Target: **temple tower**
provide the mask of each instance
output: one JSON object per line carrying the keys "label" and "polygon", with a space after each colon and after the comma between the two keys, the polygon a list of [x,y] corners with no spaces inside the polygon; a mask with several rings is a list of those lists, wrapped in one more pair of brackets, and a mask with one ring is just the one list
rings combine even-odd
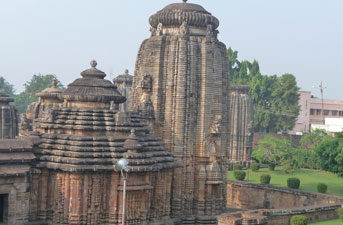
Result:
{"label": "temple tower", "polygon": [[131,75],[129,75],[129,71],[126,69],[124,73],[125,74],[119,75],[113,79],[113,83],[117,86],[118,90],[127,100],[125,103],[119,105],[119,110],[122,112],[128,111],[129,110],[129,106],[131,93],[132,84],[133,76]]}
{"label": "temple tower", "polygon": [[201,6],[185,2],[181,3],[171,4],[150,17],[151,37],[143,42],[138,54],[134,76],[131,103],[132,109],[137,111],[153,125],[154,134],[163,138],[169,151],[181,160],[184,166],[174,172],[172,199],[172,215],[183,224],[215,224],[217,215],[225,209],[226,196],[227,152],[229,124],[229,106],[228,102],[229,78],[227,51],[226,46],[217,39],[219,21]]}
{"label": "temple tower", "polygon": [[7,94],[5,94],[3,90],[0,90],[0,139],[11,139],[15,138],[18,134],[18,113],[15,107],[11,106],[9,103],[14,101],[14,99],[9,97]]}
{"label": "temple tower", "polygon": [[239,163],[245,165],[250,163],[251,159],[252,148],[253,142],[253,131],[254,119],[253,104],[251,99],[249,95],[249,86],[243,85],[234,85],[229,88],[231,89],[230,96],[230,135],[229,155],[229,159],[231,163]]}

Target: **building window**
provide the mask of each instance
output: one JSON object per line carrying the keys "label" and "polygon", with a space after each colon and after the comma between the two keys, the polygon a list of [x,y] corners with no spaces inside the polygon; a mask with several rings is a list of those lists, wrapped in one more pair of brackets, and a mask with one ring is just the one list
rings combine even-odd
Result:
{"label": "building window", "polygon": [[339,116],[343,116],[343,111],[339,111]]}
{"label": "building window", "polygon": [[315,110],[314,109],[310,109],[310,115],[314,115]]}
{"label": "building window", "polygon": [[0,197],[0,223],[7,223],[8,207],[8,195],[4,194],[1,194]]}
{"label": "building window", "polygon": [[321,110],[319,109],[316,110],[316,115],[321,115]]}
{"label": "building window", "polygon": [[329,110],[324,110],[324,115],[327,115],[325,116],[329,115]]}
{"label": "building window", "polygon": [[333,110],[332,112],[332,116],[337,116],[337,110]]}

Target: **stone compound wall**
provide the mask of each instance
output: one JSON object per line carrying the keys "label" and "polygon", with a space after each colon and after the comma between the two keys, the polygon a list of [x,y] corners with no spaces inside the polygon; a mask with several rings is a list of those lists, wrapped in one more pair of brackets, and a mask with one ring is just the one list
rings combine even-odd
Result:
{"label": "stone compound wall", "polygon": [[227,208],[234,208],[257,209],[273,209],[288,208],[303,207],[317,205],[339,204],[343,204],[343,198],[335,196],[317,193],[291,189],[272,186],[270,185],[253,184],[245,182],[235,181],[228,181],[227,190]]}
{"label": "stone compound wall", "polygon": [[317,193],[278,187],[268,185],[254,184],[238,181],[228,181],[227,190],[228,197],[227,200],[227,208],[241,208],[242,211],[231,213],[227,213],[223,214],[218,217],[218,225],[242,225],[247,224],[252,225],[256,224],[271,225],[290,225],[290,218],[295,215],[303,215],[307,216],[310,222],[322,221],[339,218],[337,212],[343,203],[343,198],[341,197]]}
{"label": "stone compound wall", "polygon": [[338,210],[342,205],[326,205],[324,206],[305,207],[290,209],[272,210],[268,210],[264,209],[258,210],[243,211],[234,213],[230,213],[219,216],[218,221],[218,225],[243,225],[247,224],[252,225],[289,225],[291,217],[295,215],[303,215],[307,217],[309,222],[323,221],[325,220],[338,219]]}

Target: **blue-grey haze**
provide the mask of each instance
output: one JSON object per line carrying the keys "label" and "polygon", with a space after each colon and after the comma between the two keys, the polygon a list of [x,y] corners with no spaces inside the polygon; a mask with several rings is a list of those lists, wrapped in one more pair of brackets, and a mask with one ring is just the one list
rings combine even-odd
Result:
{"label": "blue-grey haze", "polygon": [[[148,17],[170,3],[177,2],[182,0],[67,0],[0,0],[0,75],[15,85],[17,92],[23,90],[23,84],[34,74],[56,74],[63,83],[67,84],[78,78],[81,71],[89,67],[89,61],[94,58],[98,61],[98,67],[107,73],[109,80],[121,73],[127,68],[133,73],[137,53],[141,42],[150,35]],[[313,91],[316,96],[320,93],[311,86],[318,85],[322,79],[326,87],[325,98],[343,99],[342,82],[341,83],[343,59],[343,0],[190,0],[190,2],[201,4],[221,21],[219,39],[226,44],[239,52],[239,58],[251,60],[255,59],[259,61],[262,73],[267,74],[276,74],[293,73],[297,78],[298,84],[302,90]]]}

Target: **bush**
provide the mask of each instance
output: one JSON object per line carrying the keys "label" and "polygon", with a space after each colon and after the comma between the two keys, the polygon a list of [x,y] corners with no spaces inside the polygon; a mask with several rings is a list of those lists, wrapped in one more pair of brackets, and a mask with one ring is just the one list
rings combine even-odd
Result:
{"label": "bush", "polygon": [[236,180],[240,180],[243,181],[244,180],[246,176],[246,172],[240,170],[236,170],[235,172],[234,170],[234,176]]}
{"label": "bush", "polygon": [[339,216],[341,222],[343,222],[343,208],[339,208],[338,212]]}
{"label": "bush", "polygon": [[257,172],[260,168],[259,164],[255,163],[251,164],[251,167],[252,171],[256,172],[256,170]]}
{"label": "bush", "polygon": [[260,177],[260,183],[263,184],[270,184],[271,176],[267,174],[262,174]]}
{"label": "bush", "polygon": [[288,178],[287,180],[287,184],[288,188],[299,189],[300,185],[300,179],[296,178]]}
{"label": "bush", "polygon": [[274,171],[276,166],[274,163],[270,163],[269,165],[268,163],[268,167],[270,171]]}
{"label": "bush", "polygon": [[295,215],[297,216],[292,216],[291,219],[291,225],[307,225],[308,223],[307,217],[305,216],[299,215]]}
{"label": "bush", "polygon": [[241,164],[235,164],[233,165],[233,169],[234,171],[238,170],[242,170],[242,168],[243,168]]}
{"label": "bush", "polygon": [[317,191],[320,193],[326,193],[328,186],[324,183],[318,183],[317,187]]}

